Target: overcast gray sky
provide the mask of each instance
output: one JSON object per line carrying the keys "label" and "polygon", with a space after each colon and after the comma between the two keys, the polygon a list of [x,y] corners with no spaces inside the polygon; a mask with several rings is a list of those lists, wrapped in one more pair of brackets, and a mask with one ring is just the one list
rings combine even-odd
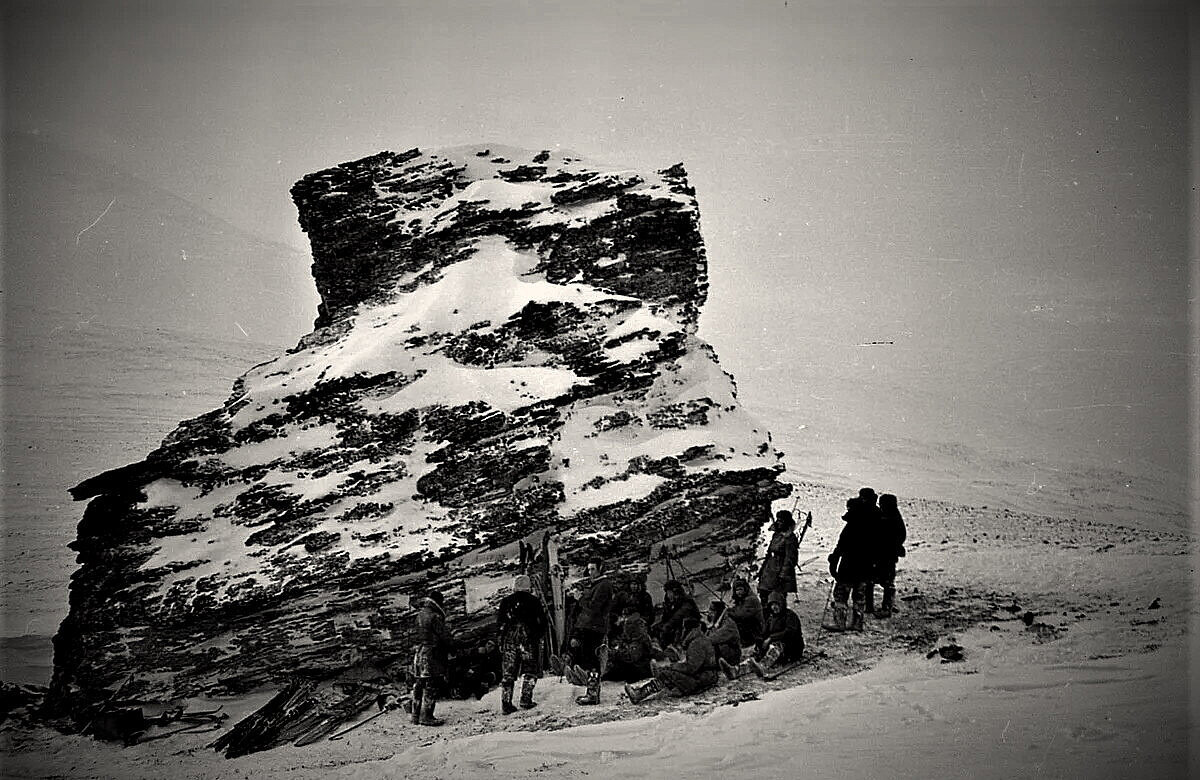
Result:
{"label": "overcast gray sky", "polygon": [[[385,148],[432,147],[491,140],[536,149],[561,145],[591,158],[643,168],[684,161],[698,190],[713,282],[703,326],[751,404],[783,403],[799,419],[854,415],[881,433],[979,441],[1102,464],[1151,466],[1181,472],[1186,426],[1187,179],[1186,16],[1183,3],[1012,3],[602,2],[392,2],[388,3],[9,2],[5,20],[5,129],[38,135],[110,163],[263,239],[305,249],[287,190],[302,174]],[[837,372],[828,360],[852,365],[868,393],[837,402],[805,389],[815,373]],[[895,340],[897,350],[859,358],[865,340]],[[902,383],[911,394],[907,413],[890,401]],[[301,333],[312,315],[287,311]]]}

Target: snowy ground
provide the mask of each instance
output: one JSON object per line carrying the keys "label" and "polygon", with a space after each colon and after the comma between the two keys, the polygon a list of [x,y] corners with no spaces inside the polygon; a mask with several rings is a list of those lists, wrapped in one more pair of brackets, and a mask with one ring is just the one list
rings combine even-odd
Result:
{"label": "snowy ground", "polygon": [[[577,708],[572,686],[549,678],[538,685],[539,708],[502,718],[495,690],[481,701],[445,702],[438,711],[449,723],[439,730],[409,726],[401,713],[381,717],[343,740],[226,760],[205,747],[211,736],[179,737],[126,749],[44,731],[5,733],[5,775],[14,777],[243,778],[283,775],[299,778],[620,777],[669,776],[769,777],[780,774],[816,777],[1187,777],[1188,744],[1200,735],[1189,724],[1189,624],[1196,616],[1191,600],[1194,543],[1182,533],[1141,531],[1088,518],[1070,520],[902,497],[911,541],[899,579],[901,613],[889,621],[869,619],[864,635],[822,634],[817,629],[828,585],[821,558],[802,569],[798,604],[813,661],[773,682],[738,680],[687,700],[661,699],[630,706],[616,685],[606,686],[600,707]],[[845,495],[817,484],[801,484],[798,502],[828,519]],[[825,553],[839,529],[828,521],[813,528],[801,549],[801,561]],[[944,664],[925,653],[953,641],[964,648],[964,661]],[[258,707],[269,693],[225,705],[235,718]]]}

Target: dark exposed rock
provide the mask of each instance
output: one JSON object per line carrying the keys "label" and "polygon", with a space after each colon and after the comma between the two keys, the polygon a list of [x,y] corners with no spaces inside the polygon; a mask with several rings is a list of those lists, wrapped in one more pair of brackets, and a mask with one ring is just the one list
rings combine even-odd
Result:
{"label": "dark exposed rock", "polygon": [[246,372],[223,407],[182,423],[146,460],[85,480],[71,494],[89,500],[73,544],[80,566],[72,579],[70,612],[56,637],[52,706],[100,700],[127,679],[129,696],[169,697],[246,691],[270,682],[335,675],[364,659],[402,658],[414,627],[409,597],[433,588],[445,593],[451,625],[464,644],[487,635],[493,610],[474,602],[475,584],[510,572],[501,552],[547,530],[558,532],[566,561],[597,552],[619,565],[644,561],[651,546],[670,539],[681,551],[726,547],[745,559],[775,500],[787,495],[779,455],[737,403],[734,383],[695,334],[706,290],[706,262],[694,194],[681,165],[648,176],[594,166],[555,153],[473,148],[433,153],[385,152],[306,176],[291,191],[313,250],[313,276],[322,300],[314,330],[283,356]]}

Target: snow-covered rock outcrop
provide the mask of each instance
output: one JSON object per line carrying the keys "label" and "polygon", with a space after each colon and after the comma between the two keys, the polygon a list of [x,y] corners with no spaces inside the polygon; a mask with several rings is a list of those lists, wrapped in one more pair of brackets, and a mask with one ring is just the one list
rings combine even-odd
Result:
{"label": "snow-covered rock outcrop", "polygon": [[651,544],[670,538],[686,547],[731,545],[747,556],[773,500],[786,495],[780,455],[738,405],[733,382],[695,332],[706,289],[706,264],[695,196],[680,165],[652,174],[599,167],[559,153],[476,147],[432,153],[383,153],[306,176],[292,191],[313,250],[313,274],[322,300],[315,330],[285,355],[247,371],[223,407],[183,423],[146,460],[90,478],[71,492],[90,500],[73,545],[81,566],[72,580],[70,613],[56,638],[54,691],[61,697],[100,695],[133,675],[126,693],[161,696],[246,690],[286,673],[332,674],[361,659],[402,652],[412,621],[406,597],[432,586],[447,592],[452,621],[467,631],[491,615],[458,584],[496,571],[520,540],[550,529],[560,532],[566,554],[597,551],[616,561],[646,560]]}

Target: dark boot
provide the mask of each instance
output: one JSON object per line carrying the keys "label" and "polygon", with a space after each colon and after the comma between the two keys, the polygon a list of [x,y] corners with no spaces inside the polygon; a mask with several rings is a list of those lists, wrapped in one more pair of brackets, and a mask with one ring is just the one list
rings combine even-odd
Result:
{"label": "dark boot", "polygon": [[587,689],[585,695],[576,698],[576,703],[580,705],[594,705],[600,703],[600,675],[596,672],[591,672],[587,679]]}
{"label": "dark boot", "polygon": [[425,687],[423,683],[418,683],[411,688],[410,703],[411,724],[420,724],[420,719],[421,703]]}
{"label": "dark boot", "polygon": [[652,677],[642,681],[633,683],[627,683],[624,687],[626,694],[629,698],[631,703],[636,704],[640,703],[660,692],[663,690],[662,684],[656,679]]}
{"label": "dark boot", "polygon": [[847,608],[845,604],[835,604],[832,608],[833,618],[831,624],[822,627],[831,631],[842,631],[846,630]]}
{"label": "dark boot", "polygon": [[565,677],[570,684],[584,687],[587,683],[588,672],[578,665],[566,667],[565,673]]}
{"label": "dark boot", "polygon": [[533,701],[532,697],[537,678],[530,676],[525,676],[522,683],[522,687],[519,705],[522,709],[530,709],[536,706],[536,702]]}
{"label": "dark boot", "polygon": [[852,611],[851,616],[851,621],[848,630],[856,632],[860,632],[864,630],[864,612],[855,607]]}
{"label": "dark boot", "polygon": [[501,693],[501,706],[502,714],[507,715],[516,712],[517,708],[513,705],[514,683],[510,682],[506,682],[502,684]]}
{"label": "dark boot", "polygon": [[782,645],[772,642],[760,661],[752,658],[746,662],[749,667],[755,674],[761,678],[765,678],[767,669],[771,668],[778,660],[782,651]]}
{"label": "dark boot", "polygon": [[875,588],[875,583],[868,583],[866,587],[866,593],[864,609],[865,613],[870,614],[874,614],[875,612],[874,598]]}
{"label": "dark boot", "polygon": [[719,658],[718,660],[720,667],[727,678],[727,679],[732,680],[737,679],[740,675],[740,664],[737,666],[732,665],[723,658]]}
{"label": "dark boot", "polygon": [[885,588],[884,589],[882,601],[880,609],[876,613],[877,616],[885,618],[891,617],[895,610],[894,604],[895,588]]}
{"label": "dark boot", "polygon": [[444,725],[444,721],[434,716],[434,712],[437,700],[437,692],[427,685],[421,701],[419,725],[438,727]]}

